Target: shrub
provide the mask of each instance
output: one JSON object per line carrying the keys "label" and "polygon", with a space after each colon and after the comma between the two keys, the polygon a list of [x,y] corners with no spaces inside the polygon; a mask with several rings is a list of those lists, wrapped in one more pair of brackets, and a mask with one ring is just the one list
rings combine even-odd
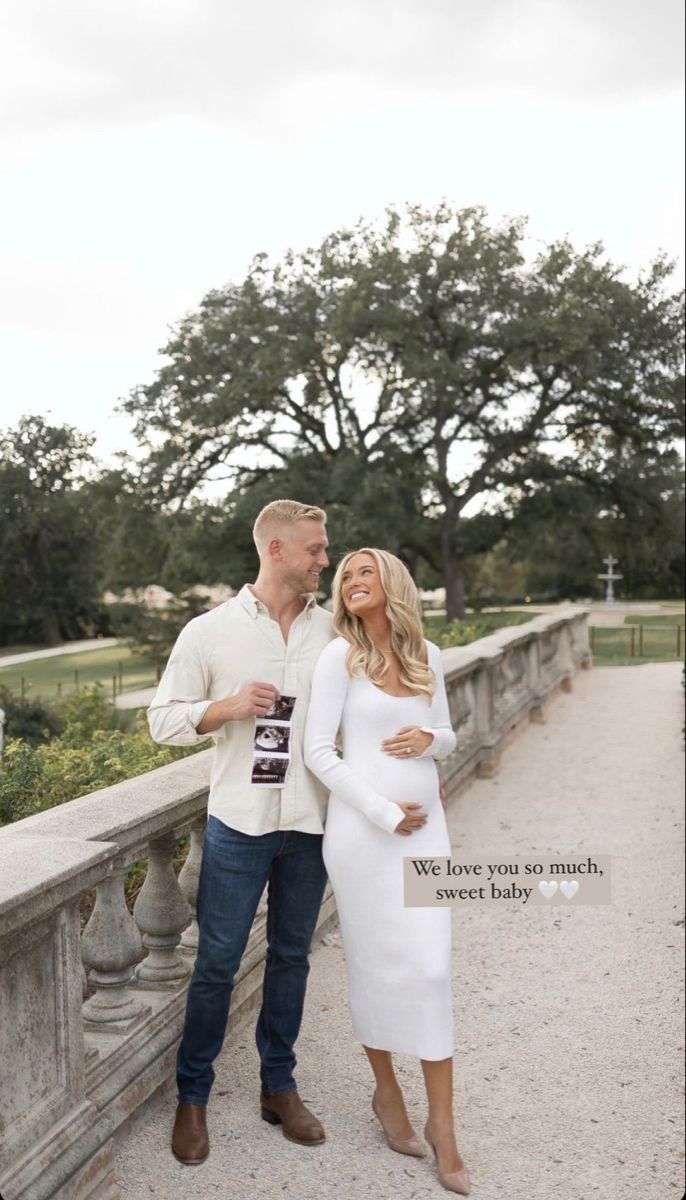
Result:
{"label": "shrub", "polygon": [[456,618],[435,634],[436,643],[443,649],[450,647],[467,645],[482,636],[482,632],[478,630],[477,626]]}
{"label": "shrub", "polygon": [[34,746],[48,741],[63,729],[63,722],[54,709],[37,699],[23,698],[15,695],[4,686],[0,686],[0,706],[5,712],[5,738],[20,738]]}
{"label": "shrub", "polygon": [[18,737],[10,737],[6,743],[0,776],[0,825],[7,824],[101,788],[134,777],[206,747],[205,742],[189,747],[162,747],[151,739],[144,713],[138,714],[134,731],[126,732],[117,727],[120,717],[105,697],[101,684],[63,699],[55,708],[62,733],[39,745]]}
{"label": "shrub", "polygon": [[64,745],[72,746],[76,748],[85,746],[96,731],[109,731],[120,730],[123,723],[122,716],[109,700],[102,683],[98,682],[93,685],[71,693],[55,702],[53,707],[61,726],[61,739]]}

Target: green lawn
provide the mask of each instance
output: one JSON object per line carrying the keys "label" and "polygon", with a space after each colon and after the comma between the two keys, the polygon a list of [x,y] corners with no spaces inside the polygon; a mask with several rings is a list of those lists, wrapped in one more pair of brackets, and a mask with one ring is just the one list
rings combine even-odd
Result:
{"label": "green lawn", "polygon": [[[479,613],[467,613],[463,623],[468,626],[475,626],[477,633],[477,638],[487,635],[502,627],[519,625],[528,622],[540,614],[533,612],[526,612],[501,610],[497,612]],[[426,636],[429,640],[436,640],[447,626],[445,617],[426,615],[423,621],[424,629]]]}
{"label": "green lawn", "polygon": [[541,615],[534,611],[514,611],[503,610],[495,612],[485,612],[468,614],[465,621],[469,624],[475,624],[479,629],[483,629],[486,633],[491,632],[502,627],[519,625],[527,622]]}
{"label": "green lawn", "polygon": [[[684,658],[684,645],[686,640],[683,614],[650,615],[649,619],[626,615],[626,626],[608,627],[589,627],[589,639],[591,644],[594,665],[633,665],[650,661],[672,661]],[[502,611],[493,613],[467,614],[465,624],[476,626],[478,637],[485,636],[501,627],[521,624],[536,617],[536,613]],[[424,621],[425,634],[431,640],[436,640],[446,625],[444,618],[427,616]],[[641,635],[640,623],[646,626]],[[681,627],[679,636],[676,630]]]}
{"label": "green lawn", "polygon": [[626,614],[624,618],[625,624],[630,625],[645,624],[675,626],[679,625],[684,626],[685,622],[685,617],[683,608],[681,612],[666,614]]}
{"label": "green lawn", "polygon": [[133,653],[124,645],[102,649],[62,655],[23,664],[13,667],[0,668],[0,684],[21,695],[23,677],[25,693],[33,697],[41,696],[46,701],[56,698],[60,691],[63,695],[83,686],[101,682],[111,696],[113,687],[113,675],[118,674],[121,663],[122,691],[128,691],[154,685],[156,681],[155,667],[151,661]]}
{"label": "green lawn", "polygon": [[5,657],[49,649],[54,647],[49,647],[43,644],[16,644],[0,647],[0,658]]}
{"label": "green lawn", "polygon": [[641,637],[641,626],[632,625],[613,627],[589,627],[589,639],[593,656],[594,665],[633,665],[648,661],[672,661],[684,658],[684,631],[683,620],[670,624],[641,622],[644,627]]}
{"label": "green lawn", "polygon": [[[67,694],[78,686],[90,685],[99,680],[112,695],[113,675],[119,675],[120,664],[124,692],[155,685],[156,679],[155,667],[152,662],[122,645],[39,660],[14,667],[0,668],[0,684],[21,695],[23,677],[25,693],[33,697],[41,696],[48,702],[60,693]],[[595,665],[630,665],[648,661],[671,661],[684,657],[685,630],[683,614],[675,613],[642,617],[632,614],[625,617],[626,625],[617,627],[595,627],[589,630]],[[496,612],[468,614],[465,623],[476,627],[478,638],[499,628],[523,624],[538,614],[528,612],[500,611]],[[425,636],[435,641],[446,625],[444,617],[429,616],[424,619]],[[7,652],[19,653],[31,647],[7,647]],[[681,629],[677,654],[677,626]],[[644,625],[642,643],[638,624]]]}
{"label": "green lawn", "polygon": [[683,611],[685,606],[685,602],[683,599],[679,600],[672,599],[666,600],[658,600],[649,601],[650,604],[659,604],[666,607],[671,607],[680,609]]}

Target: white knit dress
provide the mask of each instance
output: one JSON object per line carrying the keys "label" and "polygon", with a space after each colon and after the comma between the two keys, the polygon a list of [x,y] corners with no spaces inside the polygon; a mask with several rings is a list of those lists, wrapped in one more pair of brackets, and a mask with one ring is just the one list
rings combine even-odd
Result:
{"label": "white knit dress", "polygon": [[[349,678],[345,662],[350,643],[339,636],[324,647],[315,669],[305,730],[304,753],[306,765],[330,790],[322,853],[336,899],[348,973],[349,999],[354,1035],[367,1047],[410,1054],[429,1061],[451,1057],[454,1050],[451,975],[451,910],[447,908],[405,908],[403,900],[403,857],[450,857],[451,850],[435,762],[452,752],[456,739],[450,721],[439,648],[427,641],[429,663],[436,675],[436,690],[431,704],[420,696],[396,697],[388,695],[365,678]],[[433,732],[435,739],[421,757],[399,759],[384,752],[380,744],[404,726],[415,725]],[[392,832],[404,815],[395,802],[419,801],[429,813],[425,826],[407,837]],[[339,728],[342,736],[342,759],[336,752],[335,741]]]}

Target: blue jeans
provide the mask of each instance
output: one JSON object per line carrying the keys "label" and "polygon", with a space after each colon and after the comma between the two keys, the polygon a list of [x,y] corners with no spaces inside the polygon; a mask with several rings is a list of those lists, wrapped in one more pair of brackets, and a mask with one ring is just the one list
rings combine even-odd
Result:
{"label": "blue jeans", "polygon": [[268,1095],[296,1090],[293,1071],[297,1061],[293,1049],[300,1028],[306,990],[311,942],[327,879],[321,852],[323,835],[292,831],[278,831],[256,836],[238,832],[211,815],[207,824],[197,897],[199,936],[198,953],[188,991],[184,1028],[177,1056],[178,1101],[206,1104],[215,1076],[212,1064],[223,1044],[235,978],[264,888],[268,882],[267,952],[262,1001],[256,1029],[256,1040],[261,1062],[260,1075],[263,1089]]}

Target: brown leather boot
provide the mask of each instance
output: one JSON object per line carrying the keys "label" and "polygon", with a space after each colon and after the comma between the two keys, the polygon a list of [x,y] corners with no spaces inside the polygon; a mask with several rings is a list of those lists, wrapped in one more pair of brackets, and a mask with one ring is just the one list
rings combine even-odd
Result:
{"label": "brown leather boot", "polygon": [[172,1151],[177,1160],[187,1165],[199,1165],[209,1156],[209,1141],[206,1122],[207,1105],[179,1102],[177,1109],[171,1144]]}
{"label": "brown leather boot", "polygon": [[282,1124],[283,1134],[288,1140],[305,1145],[320,1145],[325,1139],[325,1131],[318,1119],[307,1109],[296,1091],[292,1091],[268,1096],[262,1091],[260,1096],[261,1114],[262,1118],[272,1124]]}

